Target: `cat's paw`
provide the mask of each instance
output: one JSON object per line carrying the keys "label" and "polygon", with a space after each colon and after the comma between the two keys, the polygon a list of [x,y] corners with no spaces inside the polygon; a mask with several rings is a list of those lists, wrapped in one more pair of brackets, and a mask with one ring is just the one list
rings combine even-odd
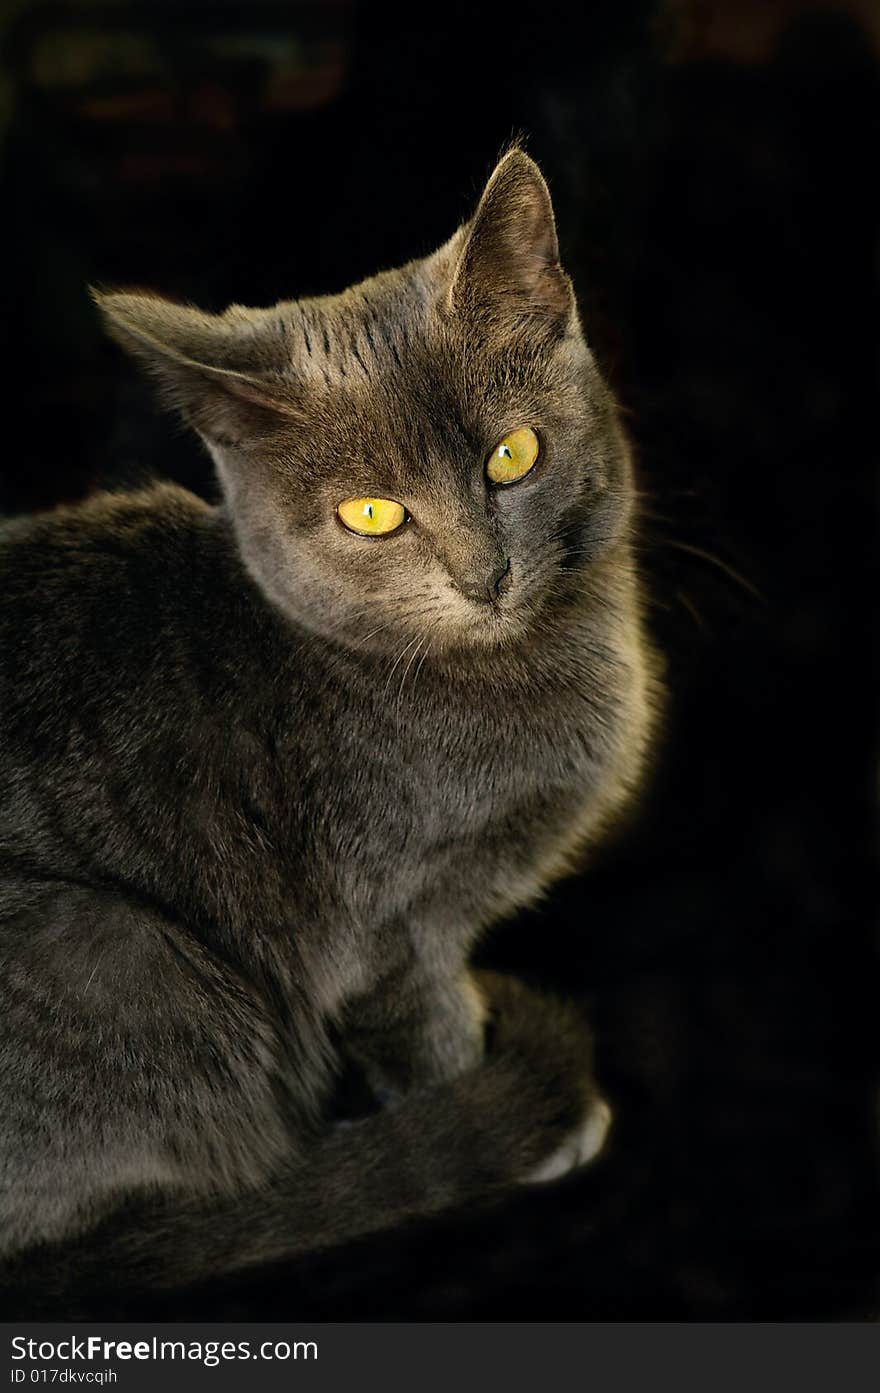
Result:
{"label": "cat's paw", "polygon": [[589,1115],[564,1141],[553,1153],[522,1177],[522,1184],[543,1184],[559,1179],[574,1170],[587,1165],[597,1157],[604,1147],[612,1121],[612,1111],[603,1099],[597,1099]]}
{"label": "cat's paw", "polygon": [[491,1026],[484,1073],[493,1090],[492,1112],[498,1129],[499,1145],[506,1145],[511,1178],[518,1183],[548,1182],[595,1159],[604,1145],[612,1116],[593,1074],[593,1045],[589,1024],[575,1005],[535,991],[513,978],[480,971],[475,977],[487,1006]]}

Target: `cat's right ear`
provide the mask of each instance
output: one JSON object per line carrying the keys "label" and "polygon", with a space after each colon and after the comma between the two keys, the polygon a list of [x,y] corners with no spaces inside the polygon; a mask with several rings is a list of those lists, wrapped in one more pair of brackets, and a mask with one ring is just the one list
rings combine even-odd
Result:
{"label": "cat's right ear", "polygon": [[108,292],[92,289],[91,293],[111,338],[140,361],[157,381],[164,399],[184,416],[209,444],[232,445],[271,428],[285,407],[280,368],[273,360],[279,336],[265,311],[252,311],[236,306],[219,316],[148,294],[129,292]]}
{"label": "cat's right ear", "polygon": [[447,302],[453,311],[491,319],[499,316],[540,322],[562,333],[569,323],[575,307],[571,283],[561,267],[554,215],[549,190],[537,165],[521,148],[513,148],[501,159],[489,179],[472,220],[454,237],[455,259]]}

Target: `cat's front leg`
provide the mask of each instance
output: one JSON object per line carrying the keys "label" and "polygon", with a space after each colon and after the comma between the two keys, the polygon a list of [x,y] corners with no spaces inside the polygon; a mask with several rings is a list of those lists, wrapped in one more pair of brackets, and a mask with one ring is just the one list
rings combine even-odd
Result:
{"label": "cat's front leg", "polygon": [[349,1003],[344,1016],[344,1043],[352,1059],[363,1068],[369,1084],[380,1101],[389,1102],[414,1089],[449,1080],[481,1061],[484,1054],[484,1029],[487,1012],[481,995],[467,970],[446,977],[434,976],[418,971],[390,974],[370,992]]}

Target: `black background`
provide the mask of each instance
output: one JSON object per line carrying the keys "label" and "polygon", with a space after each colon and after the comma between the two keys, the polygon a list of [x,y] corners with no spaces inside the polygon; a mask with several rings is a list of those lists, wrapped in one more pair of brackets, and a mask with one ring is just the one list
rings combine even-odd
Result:
{"label": "black background", "polygon": [[625,410],[638,451],[651,626],[666,654],[672,698],[655,777],[636,816],[584,877],[561,886],[542,910],[496,932],[483,957],[585,1000],[597,1025],[601,1075],[618,1114],[609,1154],[592,1171],[554,1187],[155,1306],[103,1298],[95,1314],[252,1319],[862,1319],[877,1314],[878,1208],[875,772],[876,400],[880,190],[877,177],[880,20],[869,1],[816,9],[795,0],[516,6],[357,3],[44,5],[34,0],[5,21],[0,94],[3,397],[0,508],[12,512],[78,497],[102,483],[135,482],[159,471],[208,493],[214,486],[199,446],[153,406],[148,389],[99,333],[85,284],[143,284],[213,308],[330,290],[434,248],[467,215],[501,147],[521,134],[552,184],[565,262],[577,280],[586,326]]}

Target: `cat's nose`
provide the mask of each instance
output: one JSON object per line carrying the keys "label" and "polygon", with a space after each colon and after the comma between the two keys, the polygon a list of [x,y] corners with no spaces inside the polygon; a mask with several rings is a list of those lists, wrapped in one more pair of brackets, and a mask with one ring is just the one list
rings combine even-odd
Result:
{"label": "cat's nose", "polygon": [[504,558],[488,572],[479,575],[463,576],[459,582],[460,589],[468,598],[480,602],[491,603],[496,599],[502,584],[509,571],[510,562],[508,556]]}

